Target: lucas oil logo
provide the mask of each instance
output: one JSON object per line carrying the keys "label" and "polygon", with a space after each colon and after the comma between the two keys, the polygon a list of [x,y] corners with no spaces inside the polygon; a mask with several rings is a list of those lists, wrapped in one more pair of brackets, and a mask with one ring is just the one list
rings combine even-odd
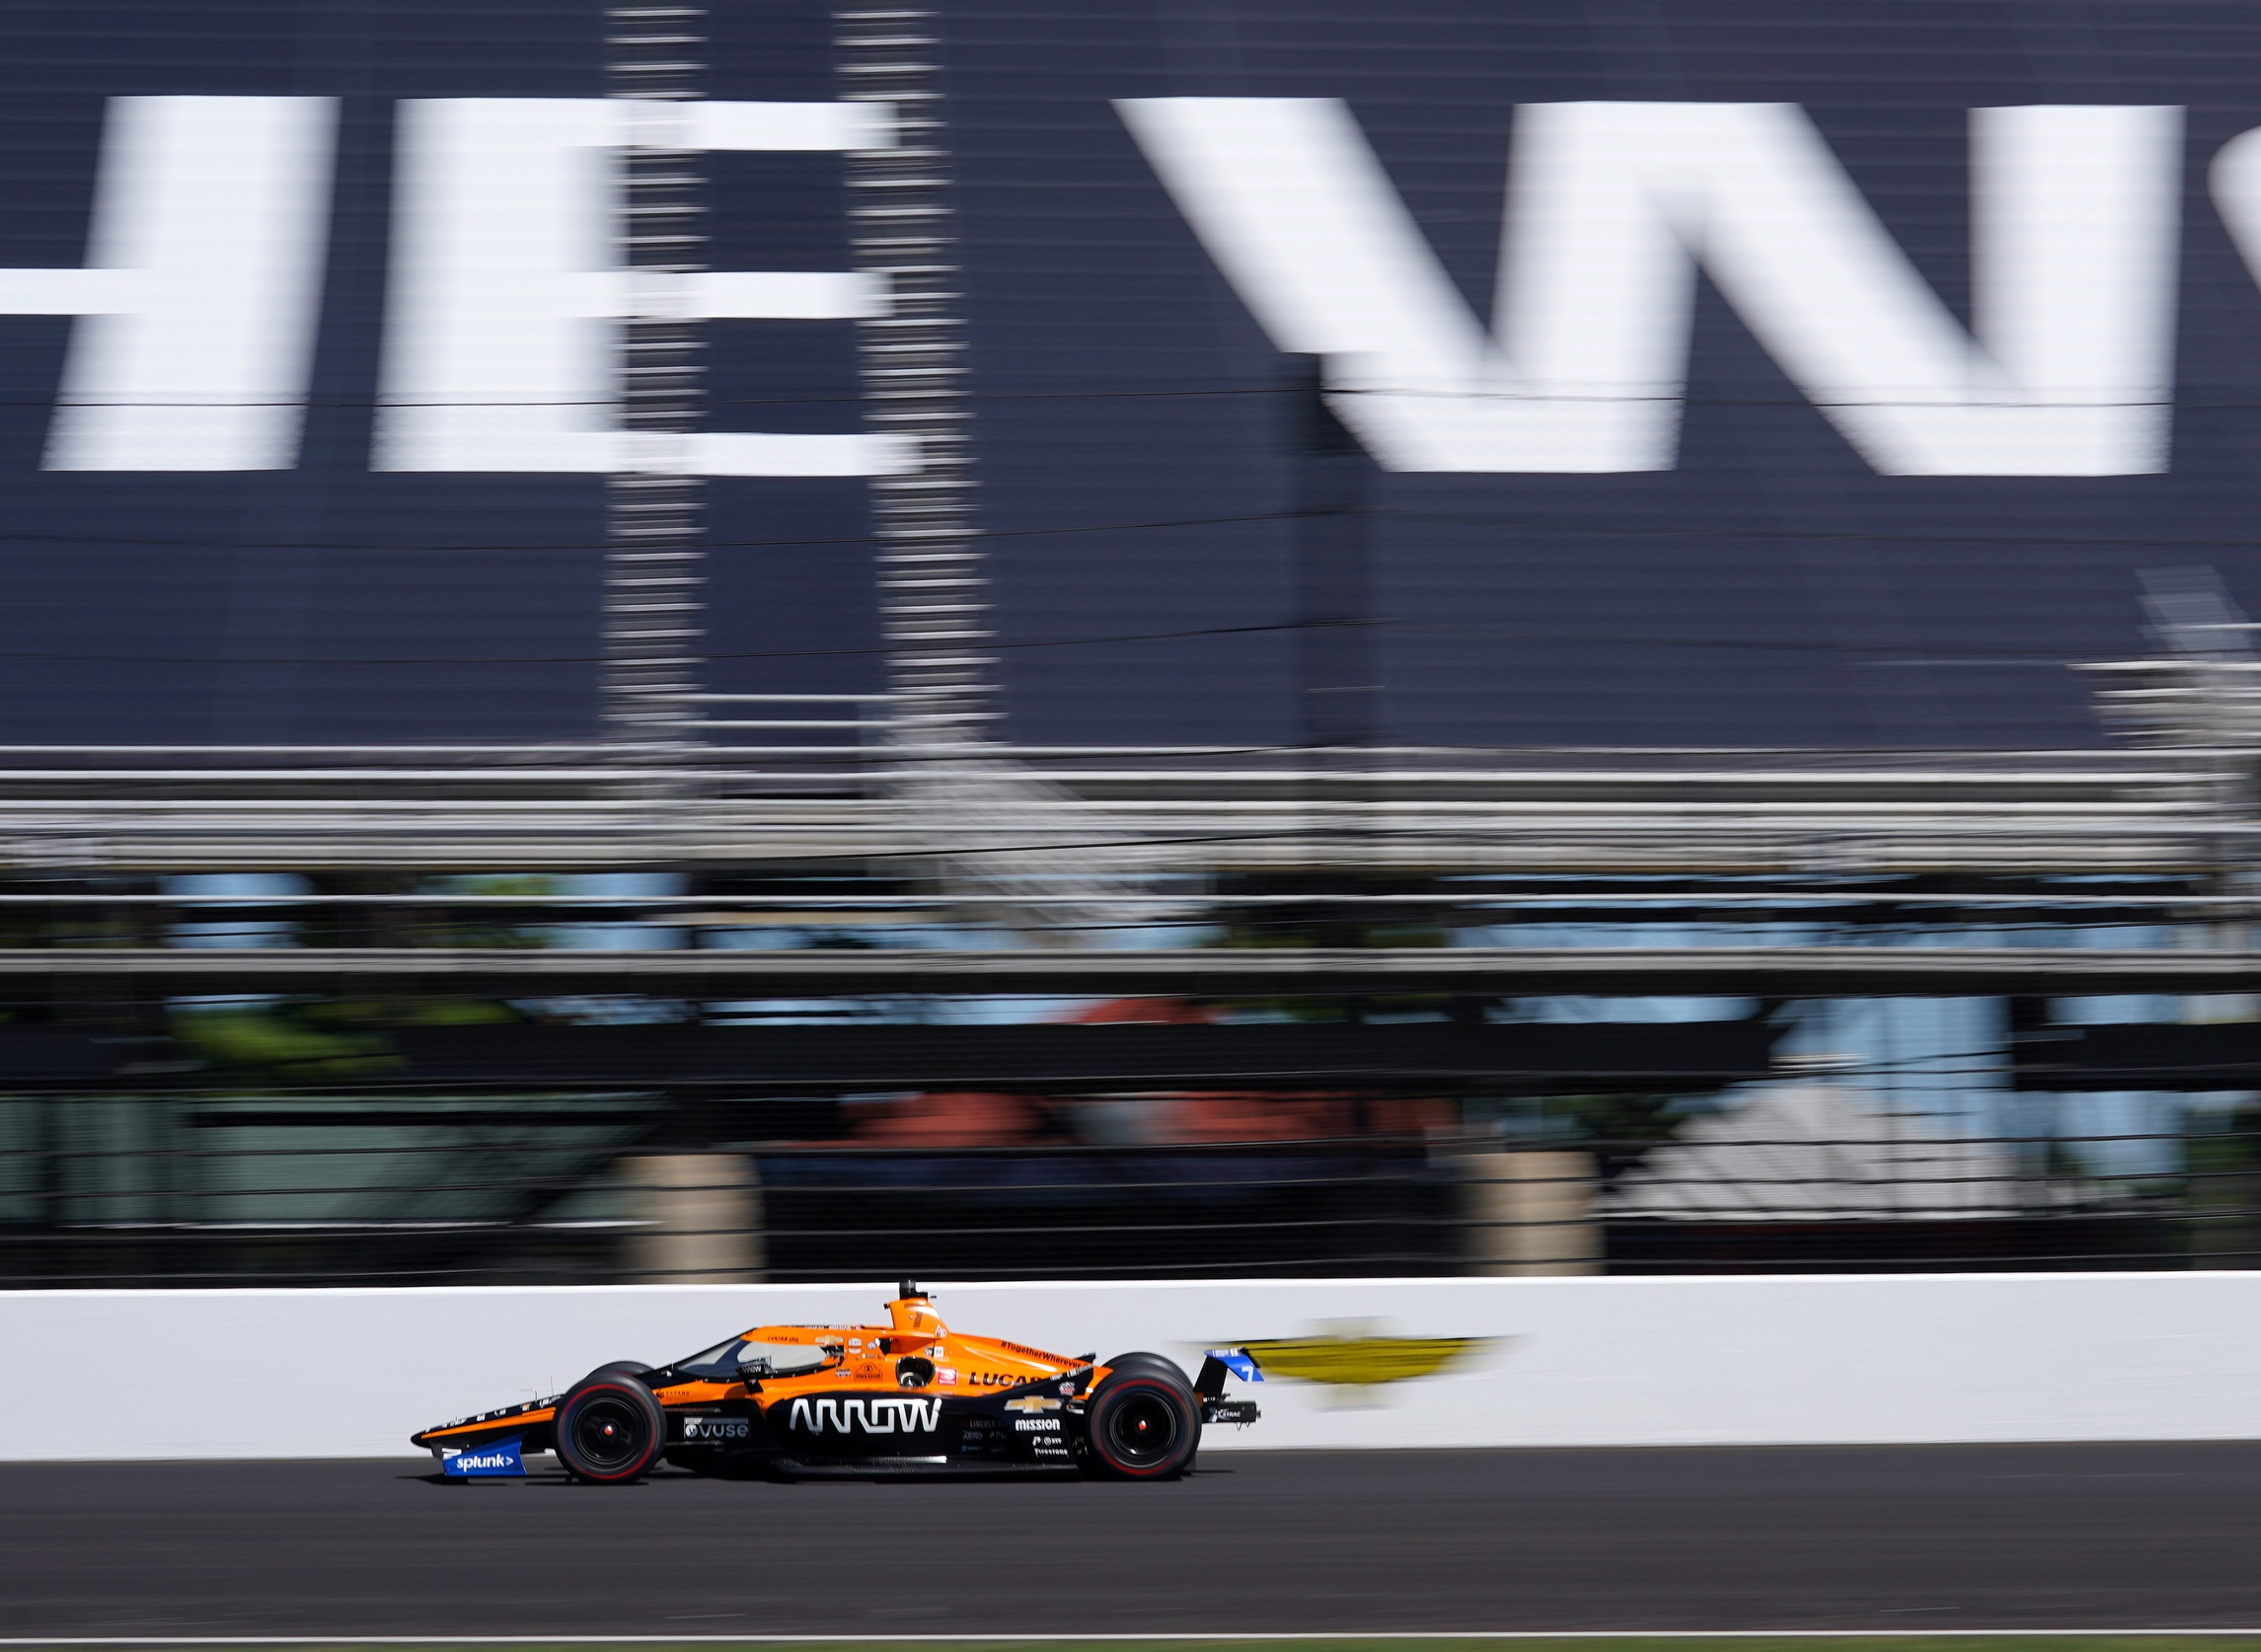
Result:
{"label": "lucas oil logo", "polygon": [[826,1432],[878,1434],[934,1432],[939,1426],[942,1397],[795,1397],[790,1413],[789,1427],[820,1434]]}

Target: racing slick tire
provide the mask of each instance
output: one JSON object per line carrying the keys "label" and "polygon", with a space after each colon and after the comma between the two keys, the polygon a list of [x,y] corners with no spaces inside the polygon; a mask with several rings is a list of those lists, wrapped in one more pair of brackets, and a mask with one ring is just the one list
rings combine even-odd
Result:
{"label": "racing slick tire", "polygon": [[649,1374],[654,1368],[639,1362],[629,1361],[615,1361],[595,1369],[582,1381],[587,1382],[603,1376],[618,1375],[641,1378]]}
{"label": "racing slick tire", "polygon": [[1107,1363],[1111,1376],[1134,1368],[1163,1375],[1191,1390],[1191,1381],[1176,1363],[1166,1356],[1148,1352],[1131,1352],[1116,1356]]}
{"label": "racing slick tire", "polygon": [[663,1453],[666,1430],[664,1412],[649,1389],[632,1375],[609,1367],[599,1369],[574,1387],[557,1408],[553,1450],[571,1477],[588,1483],[615,1484],[630,1483],[647,1473]]}
{"label": "racing slick tire", "polygon": [[1179,1368],[1162,1355],[1133,1353],[1109,1361],[1109,1374],[1093,1392],[1085,1415],[1085,1470],[1116,1478],[1147,1480],[1173,1478],[1188,1470],[1198,1451],[1201,1431],[1200,1402]]}

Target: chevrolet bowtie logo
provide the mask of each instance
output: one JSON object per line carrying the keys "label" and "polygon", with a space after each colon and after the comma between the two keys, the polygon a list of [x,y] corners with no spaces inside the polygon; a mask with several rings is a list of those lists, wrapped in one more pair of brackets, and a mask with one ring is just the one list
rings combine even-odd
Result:
{"label": "chevrolet bowtie logo", "polygon": [[1326,1336],[1242,1343],[1266,1374],[1329,1385],[1371,1387],[1435,1375],[1466,1356],[1500,1339],[1477,1337],[1401,1337],[1334,1334]]}
{"label": "chevrolet bowtie logo", "polygon": [[1032,1395],[1005,1401],[1006,1410],[1035,1413],[1060,1409],[1061,1401],[1055,1398]]}

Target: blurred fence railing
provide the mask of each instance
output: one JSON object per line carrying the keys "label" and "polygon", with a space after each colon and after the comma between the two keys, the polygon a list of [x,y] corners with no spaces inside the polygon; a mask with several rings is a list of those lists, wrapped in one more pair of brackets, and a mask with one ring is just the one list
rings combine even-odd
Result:
{"label": "blurred fence railing", "polygon": [[1051,1277],[2245,1265],[2261,1261],[2259,823],[2220,778],[2251,767],[2251,750],[1949,754],[1121,750],[908,744],[861,700],[741,694],[709,699],[732,743],[685,746],[663,787],[605,747],[0,749],[0,1285]]}
{"label": "blurred fence railing", "polygon": [[19,1094],[0,1098],[0,1287],[660,1282],[861,1279],[913,1273],[964,1279],[2246,1267],[2261,1265],[2261,1120],[2241,1111],[2194,1128],[2085,1135],[1948,1135],[1936,1120],[1864,1110],[1792,1087],[1769,1098],[1626,1137],[1559,1125],[1544,1136],[1475,1135],[1443,1110],[1380,1100],[1362,1129],[1347,1098],[1331,1132],[1233,1138],[1231,1116],[1211,1118],[1220,1140],[1150,1141],[1156,1097],[1079,1101],[1081,1136],[984,1145],[864,1138],[690,1145],[659,1130],[661,1098],[638,1092],[495,1095]]}

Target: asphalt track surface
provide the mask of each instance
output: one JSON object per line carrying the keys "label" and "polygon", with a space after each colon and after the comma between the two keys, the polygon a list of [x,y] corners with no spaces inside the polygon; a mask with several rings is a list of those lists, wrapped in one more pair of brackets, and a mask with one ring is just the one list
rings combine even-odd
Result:
{"label": "asphalt track surface", "polygon": [[2261,1442],[2226,1444],[1210,1455],[1199,1474],[1176,1484],[710,1481],[670,1472],[630,1488],[574,1487],[545,1471],[525,1480],[436,1484],[415,1462],[0,1465],[0,1637],[389,1634],[659,1634],[1614,1629],[2127,1627],[2261,1626]]}

